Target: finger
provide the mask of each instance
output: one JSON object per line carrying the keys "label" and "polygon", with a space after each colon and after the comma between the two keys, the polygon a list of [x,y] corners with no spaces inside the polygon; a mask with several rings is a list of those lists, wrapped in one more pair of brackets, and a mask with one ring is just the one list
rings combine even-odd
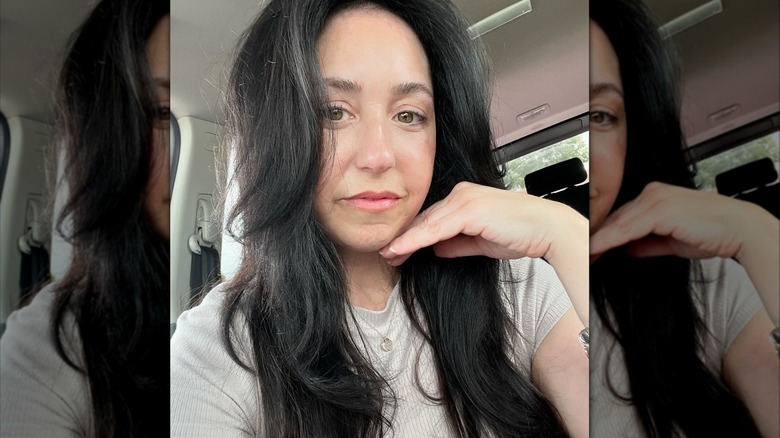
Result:
{"label": "finger", "polygon": [[382,256],[389,259],[410,254],[422,248],[430,246],[443,240],[449,239],[461,233],[464,228],[463,224],[464,220],[463,215],[455,213],[438,219],[425,218],[416,225],[397,237],[379,252]]}
{"label": "finger", "polygon": [[434,252],[438,257],[447,258],[465,257],[469,256],[486,255],[484,249],[480,243],[482,238],[478,237],[461,234],[450,239],[434,244],[433,248]]}
{"label": "finger", "polygon": [[608,216],[602,226],[602,228],[613,224],[622,221],[630,222],[639,216],[643,216],[657,208],[659,203],[664,199],[668,199],[675,190],[674,186],[658,182],[651,182],[643,189],[637,197],[627,202]]}
{"label": "finger", "polygon": [[685,258],[694,259],[710,258],[719,254],[703,249],[672,237],[653,236],[630,243],[627,249],[628,255],[634,257],[650,257],[667,256],[672,255]]}
{"label": "finger", "polygon": [[393,245],[394,245],[398,238],[402,236],[410,230],[418,226],[425,221],[428,220],[431,214],[441,201],[433,204],[427,209],[415,216],[409,225],[404,228],[400,235],[395,237],[392,241],[379,250],[379,254],[386,259],[389,265],[397,266],[403,263],[412,253],[406,254],[398,255]]}
{"label": "finger", "polygon": [[409,257],[411,257],[412,253],[406,255],[394,257],[387,258],[386,261],[389,265],[394,266],[399,266],[405,262]]}
{"label": "finger", "polygon": [[[439,238],[431,234],[429,240],[419,242],[415,245],[409,246],[409,239],[413,241],[419,233],[425,232],[420,229],[433,228],[437,228],[436,224],[431,225],[430,221],[436,221],[447,220],[447,215],[442,215],[443,206],[439,205],[436,209],[429,209],[415,217],[415,218],[407,229],[379,251],[379,254],[386,259],[387,263],[392,266],[399,266],[405,262],[415,251],[437,243]],[[447,232],[442,236],[447,236]],[[457,234],[452,238],[457,238]]]}
{"label": "finger", "polygon": [[[450,216],[457,218],[467,213],[463,212],[461,208],[463,203],[461,194],[464,190],[454,191],[444,199],[437,202],[415,217],[405,231],[398,236],[386,246],[380,250],[380,254],[389,260],[398,256],[406,255],[419,249],[437,242],[437,240],[427,240],[429,243],[423,246],[415,245],[409,245],[410,238],[409,235],[415,236],[426,230],[435,230],[441,222],[445,222],[449,220]],[[449,238],[462,232],[459,230],[454,234],[442,238]]]}
{"label": "finger", "polygon": [[629,242],[637,240],[654,233],[663,236],[671,235],[674,221],[668,219],[667,208],[662,208],[659,204],[647,198],[641,199],[637,199],[628,203],[610,215],[602,227],[590,237],[590,254],[598,254],[623,245]]}

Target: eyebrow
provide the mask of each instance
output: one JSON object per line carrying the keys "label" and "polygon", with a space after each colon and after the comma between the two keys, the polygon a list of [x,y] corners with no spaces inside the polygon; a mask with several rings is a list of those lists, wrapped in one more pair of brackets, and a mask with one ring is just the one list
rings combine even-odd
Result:
{"label": "eyebrow", "polygon": [[612,83],[606,83],[600,82],[602,83],[597,83],[590,85],[590,97],[597,95],[603,94],[609,92],[613,92],[617,94],[622,98],[623,94],[619,87]]}
{"label": "eyebrow", "polygon": [[325,83],[330,87],[340,91],[357,94],[362,92],[362,87],[355,82],[346,79],[336,78],[325,78]]}
{"label": "eyebrow", "polygon": [[[405,82],[394,86],[391,90],[392,95],[400,96],[423,92],[433,98],[433,94],[429,87],[419,82]],[[350,80],[339,78],[325,78],[325,83],[330,87],[343,92],[358,94],[362,92],[362,87],[357,83]]]}
{"label": "eyebrow", "polygon": [[433,98],[433,93],[428,87],[421,83],[415,82],[406,82],[406,83],[395,85],[391,91],[395,96],[406,95],[421,92],[426,94]]}

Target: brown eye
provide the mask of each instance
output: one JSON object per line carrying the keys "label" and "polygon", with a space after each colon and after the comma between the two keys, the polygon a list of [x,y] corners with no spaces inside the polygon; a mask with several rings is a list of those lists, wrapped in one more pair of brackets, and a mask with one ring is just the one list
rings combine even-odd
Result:
{"label": "brown eye", "polygon": [[412,125],[419,125],[424,123],[428,120],[424,115],[414,111],[405,111],[398,113],[395,117],[396,120],[403,124]]}
{"label": "brown eye", "polygon": [[414,122],[414,114],[410,112],[405,112],[399,113],[397,117],[400,122],[406,124],[410,124]]}
{"label": "brown eye", "polygon": [[154,108],[153,111],[153,117],[155,121],[159,121],[166,122],[170,120],[171,112],[168,106],[161,105]]}
{"label": "brown eye", "polygon": [[605,112],[601,111],[594,111],[590,112],[589,119],[590,117],[590,122],[596,125],[610,125],[618,121],[617,117]]}
{"label": "brown eye", "polygon": [[327,110],[328,116],[331,121],[338,121],[343,120],[344,116],[344,110],[340,108],[334,107],[332,107]]}
{"label": "brown eye", "polygon": [[169,106],[159,106],[154,108],[153,115],[153,122],[156,127],[165,127],[170,122],[171,114]]}

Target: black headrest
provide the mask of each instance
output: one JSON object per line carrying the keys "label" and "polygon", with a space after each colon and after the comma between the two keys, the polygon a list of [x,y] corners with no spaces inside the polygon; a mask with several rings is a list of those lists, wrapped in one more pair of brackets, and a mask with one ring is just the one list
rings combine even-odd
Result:
{"label": "black headrest", "polygon": [[527,193],[534,195],[539,196],[579,184],[587,179],[587,174],[581,159],[574,157],[528,174],[524,177]]}
{"label": "black headrest", "polygon": [[716,175],[715,180],[718,193],[728,196],[732,196],[754,188],[762,187],[777,180],[778,174],[770,158],[765,157],[726,171]]}

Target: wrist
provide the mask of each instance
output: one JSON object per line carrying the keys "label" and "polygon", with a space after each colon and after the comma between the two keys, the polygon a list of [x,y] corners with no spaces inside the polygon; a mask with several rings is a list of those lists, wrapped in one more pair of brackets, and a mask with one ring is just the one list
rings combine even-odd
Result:
{"label": "wrist", "polygon": [[772,251],[777,249],[778,242],[780,241],[780,223],[777,218],[763,208],[755,204],[743,201],[739,201],[746,203],[744,210],[746,213],[746,217],[740,218],[738,223],[741,225],[742,229],[739,249],[733,257],[743,265],[758,257],[763,258],[767,256],[767,251]]}

